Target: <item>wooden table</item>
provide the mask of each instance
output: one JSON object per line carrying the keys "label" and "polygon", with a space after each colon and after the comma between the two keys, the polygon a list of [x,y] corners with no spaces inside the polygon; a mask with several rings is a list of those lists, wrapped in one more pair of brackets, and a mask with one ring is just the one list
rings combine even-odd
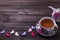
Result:
{"label": "wooden table", "polygon": [[[60,7],[59,3],[60,5],[60,0],[0,0],[0,26],[1,28],[0,29],[5,29],[7,33],[8,32],[9,32],[13,29],[16,31],[20,32],[18,33],[20,34],[25,31],[27,31],[29,27],[33,25],[34,27],[36,24],[40,19],[40,18],[45,17],[51,17],[52,10],[47,7],[50,6],[50,5],[56,8],[59,8]],[[0,40],[60,40],[60,33],[59,35],[60,31],[60,27],[59,28],[59,30],[55,36],[48,38],[40,36],[36,31],[37,30],[34,30],[36,33],[37,34],[36,37],[32,37],[29,32],[27,35],[28,36],[21,36],[21,35],[18,37],[17,37],[13,35],[10,36],[12,37],[6,37],[5,34],[4,34],[0,36]],[[60,23],[57,23],[59,27],[60,26],[60,25],[59,25]]]}

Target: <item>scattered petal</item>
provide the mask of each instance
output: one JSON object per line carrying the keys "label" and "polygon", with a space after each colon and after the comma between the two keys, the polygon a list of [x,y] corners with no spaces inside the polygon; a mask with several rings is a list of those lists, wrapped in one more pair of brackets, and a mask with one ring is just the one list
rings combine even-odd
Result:
{"label": "scattered petal", "polygon": [[10,34],[8,33],[5,34],[7,35],[5,36],[10,37]]}
{"label": "scattered petal", "polygon": [[26,32],[24,32],[23,31],[22,36],[25,36],[26,34]]}
{"label": "scattered petal", "polygon": [[30,28],[29,27],[28,32],[31,32],[32,30],[32,28]]}
{"label": "scattered petal", "polygon": [[5,33],[5,30],[3,30],[0,32],[1,34]]}
{"label": "scattered petal", "polygon": [[15,32],[15,36],[19,36],[18,32]]}
{"label": "scattered petal", "polygon": [[31,36],[35,37],[36,35],[34,31],[33,33],[32,31]]}
{"label": "scattered petal", "polygon": [[15,31],[13,29],[10,33],[10,34],[14,34]]}
{"label": "scattered petal", "polygon": [[35,26],[31,26],[32,29],[35,29]]}

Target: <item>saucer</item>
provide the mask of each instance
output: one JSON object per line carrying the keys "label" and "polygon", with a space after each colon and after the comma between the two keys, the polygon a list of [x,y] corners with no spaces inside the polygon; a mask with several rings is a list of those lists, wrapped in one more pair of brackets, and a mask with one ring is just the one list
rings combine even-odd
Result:
{"label": "saucer", "polygon": [[36,25],[36,30],[40,35],[44,36],[48,36],[48,37],[52,36],[56,34],[58,30],[58,27],[56,25],[54,29],[49,29],[49,30],[41,28],[38,22]]}

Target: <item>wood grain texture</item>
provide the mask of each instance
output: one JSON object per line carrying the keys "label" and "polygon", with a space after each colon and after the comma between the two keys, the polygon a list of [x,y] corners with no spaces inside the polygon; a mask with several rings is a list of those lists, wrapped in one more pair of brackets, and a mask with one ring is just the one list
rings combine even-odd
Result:
{"label": "wood grain texture", "polygon": [[[8,38],[4,35],[6,34],[0,36],[1,39],[4,40],[59,40],[60,38],[60,33],[59,35],[60,31],[60,27],[59,28],[59,30],[56,35],[51,38],[46,38],[39,35],[36,31],[36,30],[32,30],[35,32],[36,32],[37,36],[36,34],[36,37],[32,37],[30,33],[27,33],[27,36],[21,36],[21,32],[22,34],[23,32],[28,30],[32,25],[35,26],[38,21],[43,17],[48,17],[46,16],[51,17],[52,11],[52,10],[48,8],[48,6],[52,6],[56,8],[60,8],[60,4],[59,6],[60,2],[60,0],[0,0],[0,30],[5,29],[7,33],[8,32],[9,32],[13,29],[18,32],[19,32],[20,36],[18,37],[17,37],[13,35],[10,35],[12,36]],[[60,26],[60,24],[60,23],[56,23],[59,25],[57,26]]]}

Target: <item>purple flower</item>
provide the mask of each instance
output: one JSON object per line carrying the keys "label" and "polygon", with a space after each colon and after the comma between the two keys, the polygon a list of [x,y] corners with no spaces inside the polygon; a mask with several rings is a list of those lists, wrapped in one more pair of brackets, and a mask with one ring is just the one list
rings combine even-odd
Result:
{"label": "purple flower", "polygon": [[54,16],[56,19],[59,15],[60,17],[60,13],[55,13]]}

